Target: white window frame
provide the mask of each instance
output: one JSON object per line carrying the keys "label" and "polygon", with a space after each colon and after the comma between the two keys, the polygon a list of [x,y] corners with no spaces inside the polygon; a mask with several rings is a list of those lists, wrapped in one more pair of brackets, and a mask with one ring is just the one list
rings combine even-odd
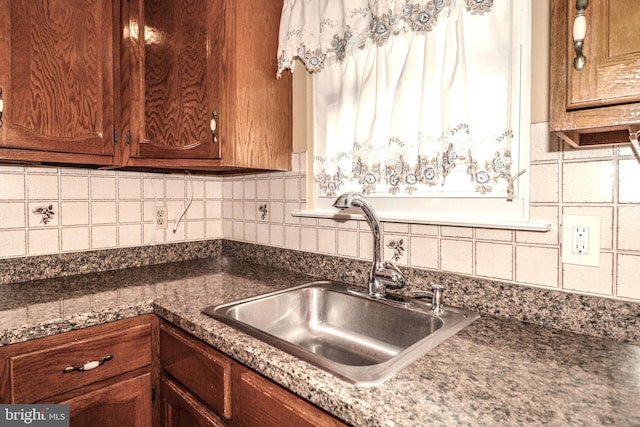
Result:
{"label": "white window frame", "polygon": [[[437,197],[400,194],[391,196],[384,194],[373,194],[366,196],[376,210],[381,220],[389,222],[395,222],[538,231],[549,231],[552,225],[543,221],[531,221],[529,216],[531,107],[531,62],[532,0],[514,0],[514,22],[519,22],[512,34],[513,75],[518,75],[519,79],[513,79],[511,104],[514,132],[520,138],[513,142],[518,162],[517,170],[513,170],[514,176],[520,171],[526,171],[514,181],[515,199],[508,202],[505,197],[494,197],[490,195],[479,197],[463,197],[441,193]],[[308,194],[306,210],[292,213],[294,216],[305,217],[343,219],[364,219],[357,209],[338,211],[332,205],[335,198],[320,197],[317,184],[313,181],[313,144],[310,143],[307,166]]]}

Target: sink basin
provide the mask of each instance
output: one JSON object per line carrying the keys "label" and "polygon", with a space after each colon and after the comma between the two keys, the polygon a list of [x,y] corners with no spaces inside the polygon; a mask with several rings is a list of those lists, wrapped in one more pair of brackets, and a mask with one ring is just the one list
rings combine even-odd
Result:
{"label": "sink basin", "polygon": [[391,296],[387,299],[382,300],[369,297],[363,288],[348,288],[343,284],[327,281],[319,281],[222,305],[206,307],[202,312],[359,386],[373,386],[381,383],[478,318],[479,314],[465,310],[446,307],[444,313],[437,314],[432,311],[430,304],[418,299]]}

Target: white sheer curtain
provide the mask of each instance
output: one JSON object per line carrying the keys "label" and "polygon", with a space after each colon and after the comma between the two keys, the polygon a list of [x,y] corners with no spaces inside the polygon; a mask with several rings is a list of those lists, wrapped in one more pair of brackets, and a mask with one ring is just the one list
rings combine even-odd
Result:
{"label": "white sheer curtain", "polygon": [[321,194],[332,197],[339,192],[356,190],[366,193],[419,194],[498,194],[513,198],[511,98],[511,68],[513,51],[510,36],[512,12],[510,0],[450,0],[411,2],[384,0],[291,0],[285,2],[280,37],[279,73],[293,66],[293,57],[299,56],[310,71],[314,72],[314,125],[315,137],[314,176]]}

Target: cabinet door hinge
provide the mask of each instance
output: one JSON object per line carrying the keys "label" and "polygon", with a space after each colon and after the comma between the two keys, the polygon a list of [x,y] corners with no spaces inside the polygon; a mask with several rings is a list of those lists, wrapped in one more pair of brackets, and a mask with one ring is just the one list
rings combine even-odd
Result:
{"label": "cabinet door hinge", "polygon": [[151,385],[151,398],[152,402],[155,401],[156,395],[156,389],[155,385]]}
{"label": "cabinet door hinge", "polygon": [[117,140],[117,129],[114,129],[114,135],[113,137],[114,141],[114,145],[116,145],[118,141]]}
{"label": "cabinet door hinge", "polygon": [[131,141],[131,137],[130,130],[128,130],[127,133],[127,144],[130,145]]}

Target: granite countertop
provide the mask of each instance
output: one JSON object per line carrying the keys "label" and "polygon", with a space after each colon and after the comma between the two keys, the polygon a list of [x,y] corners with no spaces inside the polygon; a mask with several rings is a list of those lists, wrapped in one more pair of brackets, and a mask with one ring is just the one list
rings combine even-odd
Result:
{"label": "granite countertop", "polygon": [[360,426],[479,425],[589,425],[640,426],[640,346],[617,342],[485,315],[379,386],[368,388],[358,388],[201,313],[202,308],[308,282],[317,278],[222,257],[0,286],[0,345],[6,345],[128,317],[154,312],[234,358],[351,424]]}

